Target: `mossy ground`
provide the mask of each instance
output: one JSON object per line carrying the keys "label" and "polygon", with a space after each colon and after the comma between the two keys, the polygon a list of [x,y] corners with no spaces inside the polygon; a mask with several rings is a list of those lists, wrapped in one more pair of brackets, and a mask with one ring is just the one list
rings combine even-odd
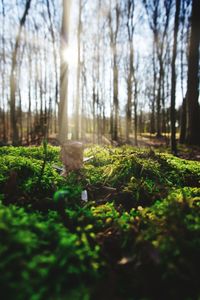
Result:
{"label": "mossy ground", "polygon": [[[200,245],[200,163],[193,161],[186,161],[167,154],[124,146],[119,148],[105,147],[92,147],[85,150],[85,156],[93,156],[93,159],[86,163],[80,172],[71,172],[65,179],[57,173],[54,166],[61,165],[58,147],[48,146],[47,151],[42,147],[0,147],[0,154],[0,289],[3,299],[73,299],[120,299],[124,300],[161,299],[199,299],[200,295],[199,279],[200,259],[199,253]],[[88,191],[89,199],[87,203],[81,201],[81,192],[84,188]],[[57,190],[58,203],[53,196]],[[65,200],[61,198],[65,191]]]}

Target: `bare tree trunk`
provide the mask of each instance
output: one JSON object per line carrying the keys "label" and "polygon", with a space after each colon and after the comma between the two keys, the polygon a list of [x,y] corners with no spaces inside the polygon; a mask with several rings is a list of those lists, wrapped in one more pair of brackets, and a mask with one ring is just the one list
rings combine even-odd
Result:
{"label": "bare tree trunk", "polygon": [[18,92],[19,96],[19,103],[18,110],[19,126],[19,130],[20,128],[19,135],[19,144],[21,145],[23,141],[23,122],[22,107],[22,100],[20,87]]}
{"label": "bare tree trunk", "polygon": [[96,136],[96,100],[95,85],[95,80],[93,76],[93,81],[92,96],[92,106],[93,122],[93,143],[95,143],[96,139],[95,134]]}
{"label": "bare tree trunk", "polygon": [[158,83],[158,89],[156,105],[157,109],[157,129],[156,127],[157,133],[157,137],[161,137],[161,90],[162,86],[163,70],[163,63],[161,57],[159,61],[160,67]]}
{"label": "bare tree trunk", "polygon": [[176,9],[174,23],[174,33],[173,50],[171,66],[171,150],[174,155],[177,155],[176,135],[176,112],[175,108],[176,98],[176,66],[177,46],[177,40],[179,25],[179,20],[180,8],[181,0],[176,0]]}
{"label": "bare tree trunk", "polygon": [[183,101],[181,111],[180,132],[180,140],[179,140],[181,144],[185,143],[186,135],[186,119],[187,111],[186,113],[187,108],[186,101],[187,103],[186,99],[187,95],[183,98]]}
{"label": "bare tree trunk", "polygon": [[193,0],[192,3],[191,27],[190,43],[189,48],[188,74],[187,87],[187,109],[188,115],[187,126],[186,143],[194,145],[200,145],[200,113],[198,100],[199,94],[199,54],[200,32],[200,0]]}
{"label": "bare tree trunk", "polygon": [[134,55],[133,42],[134,26],[133,22],[134,16],[135,3],[134,0],[128,0],[127,3],[126,10],[127,18],[127,22],[126,24],[128,33],[129,51],[129,67],[128,74],[127,91],[128,95],[127,99],[126,112],[126,141],[129,142],[129,137],[131,129],[132,108],[132,101],[133,87],[132,89],[134,74]]}
{"label": "bare tree trunk", "polygon": [[2,6],[2,37],[1,41],[2,45],[2,61],[1,59],[2,67],[2,138],[4,143],[6,143],[8,138],[8,135],[6,121],[6,110],[5,105],[6,101],[5,96],[6,96],[5,91],[6,86],[5,85],[5,71],[6,61],[5,42],[5,15],[4,0],[1,0]]}
{"label": "bare tree trunk", "polygon": [[[30,140],[30,134],[32,130],[32,121],[31,106],[31,85],[29,82],[29,86],[28,101],[28,106],[27,121],[27,135],[26,137],[27,143],[29,146]],[[30,80],[31,82],[31,78],[30,76]]]}
{"label": "bare tree trunk", "polygon": [[[57,115],[58,97],[58,84],[59,86],[58,79],[58,70],[57,55],[56,42],[56,38],[54,30],[52,17],[49,0],[46,0],[47,5],[47,9],[50,23],[50,30],[52,39],[53,47],[54,68],[55,70],[55,99],[54,104],[55,102],[54,113],[53,110],[51,115],[52,121],[52,133],[53,131],[53,124],[55,133],[57,133]],[[51,104],[53,108],[53,106],[52,101],[51,99]],[[54,9],[55,11],[55,6]]]}
{"label": "bare tree trunk", "polygon": [[[118,91],[118,70],[116,54],[114,54],[114,61],[113,72],[114,74],[113,79],[113,83],[114,91],[113,96],[114,114],[114,124],[113,133],[113,137],[112,137],[114,141],[117,141],[118,139],[118,127],[119,109]],[[114,51],[116,52],[116,47],[114,47]]]}
{"label": "bare tree trunk", "polygon": [[81,138],[82,140],[86,138],[87,128],[87,98],[88,100],[87,93],[87,78],[86,71],[85,58],[85,54],[86,50],[85,47],[85,43],[83,43],[82,61],[81,76]]}
{"label": "bare tree trunk", "polygon": [[155,44],[153,41],[153,96],[152,103],[151,120],[151,126],[150,133],[153,134],[154,134],[156,130],[155,121],[155,107],[156,95],[157,79],[156,65],[155,56]]}
{"label": "bare tree trunk", "polygon": [[76,86],[75,111],[75,132],[74,130],[75,139],[79,139],[79,132],[80,124],[79,120],[80,114],[80,83],[81,65],[81,60],[80,56],[81,46],[81,41],[82,23],[81,19],[82,13],[82,0],[79,0],[79,12],[78,21],[77,40],[77,44],[78,48],[77,55],[77,71]]}
{"label": "bare tree trunk", "polygon": [[61,55],[60,76],[60,99],[58,116],[59,124],[59,139],[60,143],[62,143],[68,139],[68,65],[64,58],[64,52],[67,47],[68,47],[69,31],[69,25],[70,5],[70,1],[63,0],[63,15],[62,19],[61,40]]}
{"label": "bare tree trunk", "polygon": [[137,84],[135,81],[135,86],[134,101],[134,138],[135,142],[134,140],[136,147],[138,144],[137,136],[138,134],[138,123],[137,108],[137,95],[138,93],[137,88]]}
{"label": "bare tree trunk", "polygon": [[[113,22],[112,14],[111,9],[111,0],[110,2],[109,22],[110,36],[110,45],[112,50],[113,64],[113,112],[111,117],[112,121],[111,121],[112,126],[111,135],[112,140],[117,141],[118,139],[118,127],[119,109],[118,88],[118,73],[117,52],[117,39],[119,28],[119,17],[120,13],[118,1],[116,4],[114,9],[115,15],[115,22]],[[114,25],[112,24],[115,23]]]}

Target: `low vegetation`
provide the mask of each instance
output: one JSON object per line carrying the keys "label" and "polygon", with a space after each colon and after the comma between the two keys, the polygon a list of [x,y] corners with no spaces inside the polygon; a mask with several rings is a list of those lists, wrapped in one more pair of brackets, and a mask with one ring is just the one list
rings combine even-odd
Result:
{"label": "low vegetation", "polygon": [[[177,158],[169,154],[137,149],[126,146],[118,148],[106,147],[92,147],[85,150],[85,156],[92,157],[80,171],[72,172],[64,179],[57,171],[57,166],[62,166],[59,157],[59,147],[45,146],[41,147],[0,147],[0,285],[1,294],[8,299],[70,299],[112,299],[135,300],[168,299],[184,299],[191,300],[200,298],[199,278],[200,260],[199,256],[200,242],[200,163]],[[85,189],[88,193],[88,202],[81,201],[81,193]]]}

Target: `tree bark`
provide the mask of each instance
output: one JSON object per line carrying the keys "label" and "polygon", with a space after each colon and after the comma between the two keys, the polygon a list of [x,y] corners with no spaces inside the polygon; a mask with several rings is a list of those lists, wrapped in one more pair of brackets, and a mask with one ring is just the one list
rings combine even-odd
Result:
{"label": "tree bark", "polygon": [[174,23],[174,33],[173,50],[171,66],[171,112],[171,150],[174,155],[177,155],[176,134],[176,112],[175,108],[176,98],[176,66],[177,46],[177,40],[179,25],[180,4],[181,1],[180,0],[176,0],[176,9]]}
{"label": "tree bark", "polygon": [[75,129],[74,136],[75,134],[75,139],[79,139],[79,130],[80,124],[79,120],[80,110],[80,83],[81,65],[80,53],[81,49],[81,40],[82,24],[81,20],[82,10],[82,0],[79,0],[79,11],[78,22],[77,41],[78,50],[77,53],[77,69],[76,88],[76,92],[75,111]]}
{"label": "tree bark", "polygon": [[112,140],[117,141],[118,139],[118,127],[119,109],[118,88],[118,79],[119,81],[118,74],[117,51],[117,39],[119,28],[119,16],[120,14],[118,1],[114,9],[115,15],[115,23],[113,26],[113,21],[111,9],[111,0],[110,2],[109,22],[110,32],[110,45],[112,50],[113,66],[113,112],[111,116],[112,120],[111,135]]}
{"label": "tree bark", "polygon": [[70,4],[70,0],[63,0],[63,15],[62,19],[61,38],[61,50],[60,57],[61,55],[60,76],[60,98],[58,115],[59,129],[59,139],[60,143],[67,141],[68,137],[68,63],[65,61],[64,52],[68,46],[69,36],[69,26]]}
{"label": "tree bark", "polygon": [[134,53],[133,42],[134,26],[133,22],[134,16],[135,4],[134,0],[128,0],[127,3],[126,11],[127,17],[127,23],[126,23],[128,35],[129,51],[129,66],[128,70],[127,89],[127,95],[126,116],[126,141],[129,142],[131,128],[132,110],[132,105],[133,87],[132,89],[134,74]]}
{"label": "tree bark", "polygon": [[[56,45],[56,36],[53,25],[52,15],[51,13],[49,0],[46,0],[47,6],[47,10],[49,18],[50,24],[50,30],[52,39],[53,47],[54,68],[55,70],[55,99],[54,103],[55,105],[54,109],[54,113],[52,112],[52,132],[53,130],[53,124],[54,126],[54,132],[57,133],[57,113],[56,113],[58,102],[58,88],[59,84],[58,73],[58,66],[57,57],[58,55]],[[53,102],[52,104],[52,109],[53,107]],[[55,120],[53,120],[54,117]],[[54,9],[55,11],[55,6]],[[54,125],[53,123],[54,121]]]}
{"label": "tree bark", "polygon": [[187,126],[186,143],[190,145],[200,145],[200,116],[198,99],[199,95],[199,54],[200,32],[200,0],[193,0],[192,3],[191,27],[190,41],[189,50],[188,71],[187,92]]}
{"label": "tree bark", "polygon": [[186,97],[184,97],[181,110],[181,116],[180,125],[181,123],[180,128],[180,137],[179,141],[182,145],[183,144],[185,143],[186,135],[186,117],[187,113],[186,111],[187,107],[186,104],[186,100],[187,94]]}

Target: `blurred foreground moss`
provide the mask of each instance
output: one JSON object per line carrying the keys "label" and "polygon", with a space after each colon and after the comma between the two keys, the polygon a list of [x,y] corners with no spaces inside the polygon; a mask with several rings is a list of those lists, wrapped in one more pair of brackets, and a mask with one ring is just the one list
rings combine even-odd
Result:
{"label": "blurred foreground moss", "polygon": [[65,228],[56,212],[49,212],[47,216],[39,213],[28,213],[22,208],[11,205],[7,207],[0,205],[0,277],[1,295],[4,295],[5,299],[43,299],[46,297],[49,299],[60,299],[61,296],[69,295],[78,288],[91,281],[98,275],[97,271],[100,267],[100,263],[98,257],[99,253],[99,249],[98,245],[91,245],[88,241],[87,236],[83,233],[75,233],[70,232]]}

